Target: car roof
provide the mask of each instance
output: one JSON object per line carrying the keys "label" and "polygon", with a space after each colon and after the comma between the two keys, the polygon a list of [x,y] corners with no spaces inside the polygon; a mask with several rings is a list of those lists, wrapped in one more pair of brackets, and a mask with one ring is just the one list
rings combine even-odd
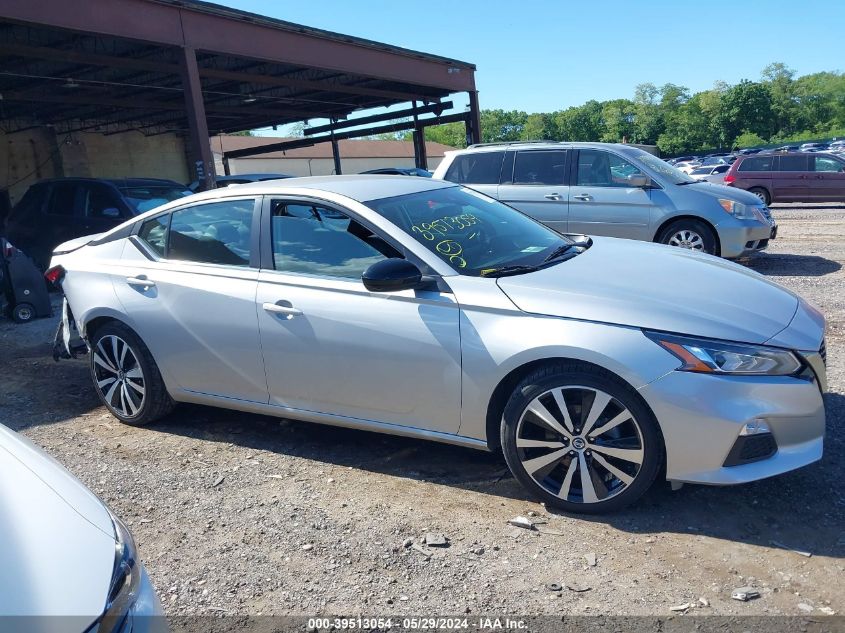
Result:
{"label": "car roof", "polygon": [[458,153],[492,151],[512,148],[523,149],[554,149],[571,148],[594,149],[615,149],[618,151],[630,151],[640,149],[636,146],[618,143],[584,142],[554,141],[512,141],[508,142],[484,143],[471,145],[463,150],[457,150]]}
{"label": "car roof", "polygon": [[233,174],[216,176],[216,181],[223,181],[233,179],[248,179],[252,180],[275,179],[291,178],[291,175],[278,173],[249,173],[245,174]]}
{"label": "car roof", "polygon": [[[310,189],[316,192],[324,191],[344,196],[359,201],[367,201],[456,186],[454,183],[423,178],[409,178],[404,176],[368,174],[370,175],[342,175],[289,178],[277,182],[269,181],[234,185],[221,190],[216,189],[196,194],[192,199],[196,200],[211,199],[228,195],[266,195],[294,193],[290,190]],[[186,199],[178,201],[184,204]]]}

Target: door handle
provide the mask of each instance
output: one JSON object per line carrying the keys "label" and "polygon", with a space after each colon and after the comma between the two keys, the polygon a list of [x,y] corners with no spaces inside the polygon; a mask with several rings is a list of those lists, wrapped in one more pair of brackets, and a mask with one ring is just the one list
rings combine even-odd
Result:
{"label": "door handle", "polygon": [[290,303],[285,301],[286,302],[273,303],[265,302],[262,306],[265,311],[276,314],[282,315],[289,319],[303,314],[301,310],[294,308]]}
{"label": "door handle", "polygon": [[593,199],[592,195],[586,194],[580,194],[574,196],[574,199],[581,201],[592,201]]}
{"label": "door handle", "polygon": [[556,193],[552,193],[544,195],[544,198],[549,200],[558,201],[562,198],[560,194]]}
{"label": "door handle", "polygon": [[155,282],[149,279],[144,276],[139,276],[137,277],[127,277],[126,282],[131,286],[141,286],[145,290],[152,287],[156,286]]}

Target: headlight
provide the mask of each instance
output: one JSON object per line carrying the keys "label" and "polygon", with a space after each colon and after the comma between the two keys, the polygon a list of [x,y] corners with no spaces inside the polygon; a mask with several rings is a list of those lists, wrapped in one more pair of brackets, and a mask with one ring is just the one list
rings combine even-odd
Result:
{"label": "headlight", "polygon": [[116,539],[115,561],[107,600],[98,633],[115,633],[121,629],[131,608],[136,601],[141,580],[141,564],[137,554],[136,546],[133,537],[122,521],[112,515]]}
{"label": "headlight", "polygon": [[657,332],[645,332],[646,336],[678,358],[683,363],[677,370],[684,371],[728,375],[770,375],[774,376],[793,375],[803,367],[802,362],[790,351],[776,348],[736,344],[709,340],[703,340],[665,334]]}
{"label": "headlight", "polygon": [[738,219],[755,219],[765,223],[766,219],[758,207],[750,206],[732,200],[724,199],[718,199],[719,203],[724,210]]}

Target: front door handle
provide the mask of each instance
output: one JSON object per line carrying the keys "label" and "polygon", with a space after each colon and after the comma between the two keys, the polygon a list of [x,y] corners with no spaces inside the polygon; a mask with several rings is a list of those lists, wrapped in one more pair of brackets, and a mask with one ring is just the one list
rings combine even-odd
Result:
{"label": "front door handle", "polygon": [[557,201],[561,200],[562,196],[560,194],[556,193],[545,194],[544,198],[550,200],[555,201]]}
{"label": "front door handle", "polygon": [[581,201],[592,201],[593,199],[592,195],[586,194],[580,194],[574,196],[574,199]]}
{"label": "front door handle", "polygon": [[276,314],[282,315],[289,319],[303,314],[301,310],[294,308],[288,301],[281,301],[277,303],[273,303],[265,302],[262,306],[265,311]]}
{"label": "front door handle", "polygon": [[126,280],[127,284],[134,286],[141,286],[145,290],[156,286],[155,282],[142,275],[137,277],[127,277]]}

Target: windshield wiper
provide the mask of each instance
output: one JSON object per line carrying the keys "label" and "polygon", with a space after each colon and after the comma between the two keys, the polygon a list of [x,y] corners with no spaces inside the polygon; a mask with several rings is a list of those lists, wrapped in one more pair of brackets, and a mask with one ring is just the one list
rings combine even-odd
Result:
{"label": "windshield wiper", "polygon": [[573,249],[578,247],[580,245],[577,243],[568,243],[560,246],[554,249],[543,261],[544,264],[563,255],[567,253]]}
{"label": "windshield wiper", "polygon": [[701,181],[695,180],[691,180],[693,181],[686,181],[675,183],[677,186],[681,186],[693,184],[700,182]]}
{"label": "windshield wiper", "polygon": [[499,277],[522,274],[538,270],[538,266],[518,265],[509,265],[496,268],[484,269],[480,274],[481,277]]}

